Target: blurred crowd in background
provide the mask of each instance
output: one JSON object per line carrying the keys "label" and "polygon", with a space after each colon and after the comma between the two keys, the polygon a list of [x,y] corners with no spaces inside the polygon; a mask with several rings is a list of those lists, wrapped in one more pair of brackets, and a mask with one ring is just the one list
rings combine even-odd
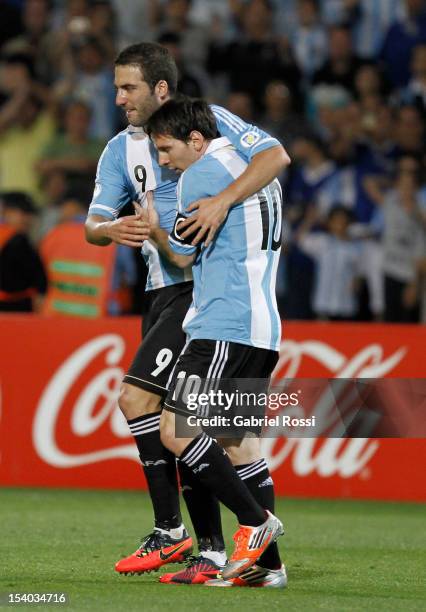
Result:
{"label": "blurred crowd in background", "polygon": [[[293,162],[281,179],[284,195],[283,248],[277,290],[280,311],[285,319],[426,321],[425,244],[426,205],[425,144],[426,93],[426,0],[2,0],[0,7],[0,214],[4,226],[0,237],[0,310],[37,310],[48,285],[40,254],[45,237],[59,222],[83,223],[93,190],[97,161],[108,139],[125,126],[124,117],[114,103],[113,60],[119,49],[139,41],[158,41],[174,55],[180,72],[180,91],[191,96],[203,96],[278,137],[291,156]],[[114,278],[116,288],[128,288],[131,298],[108,308],[111,314],[143,312],[144,267],[140,254],[126,249]],[[12,251],[13,266],[4,267],[6,250]],[[11,237],[5,230],[5,226],[17,228]]]}

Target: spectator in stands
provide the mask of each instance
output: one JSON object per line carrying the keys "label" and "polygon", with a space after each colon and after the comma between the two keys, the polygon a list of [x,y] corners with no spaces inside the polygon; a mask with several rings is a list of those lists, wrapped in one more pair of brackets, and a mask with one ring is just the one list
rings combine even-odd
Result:
{"label": "spectator in stands", "polygon": [[291,56],[289,47],[281,49],[273,35],[273,13],[271,3],[267,0],[250,0],[242,13],[242,34],[238,39],[225,44],[215,41],[210,45],[207,69],[214,74],[219,73],[227,73],[230,90],[248,93],[254,101],[256,109],[260,109],[266,85],[272,80],[278,79],[286,82],[293,92],[297,92],[300,84],[300,73]]}
{"label": "spectator in stands", "polygon": [[357,70],[354,83],[355,87],[355,97],[361,107],[367,111],[371,109],[371,100],[374,100],[374,106],[376,108],[383,103],[383,99],[388,95],[389,89],[385,80],[384,76],[377,65],[373,63],[366,63]]}
{"label": "spectator in stands", "polygon": [[244,3],[240,0],[207,0],[192,0],[189,17],[192,24],[201,26],[219,33],[225,39],[229,39],[236,35],[238,18],[244,9]]}
{"label": "spectator in stands", "polygon": [[[274,33],[278,36],[282,36],[288,39],[298,24],[298,4],[299,0],[275,0],[271,0],[270,4],[273,11],[273,23]],[[244,10],[244,2],[234,2],[242,7],[241,12]]]}
{"label": "spectator in stands", "polygon": [[68,71],[62,80],[55,85],[55,96],[60,101],[65,102],[71,98],[75,98],[85,101],[92,111],[90,129],[89,134],[93,138],[105,141],[112,136],[115,131],[117,122],[117,114],[115,104],[115,94],[110,64],[106,60],[104,50],[100,42],[94,37],[84,35],[81,40],[67,47]]}
{"label": "spectator in stands", "polygon": [[65,174],[60,170],[50,172],[45,178],[41,180],[41,184],[43,192],[43,200],[44,204],[41,209],[37,224],[33,234],[34,239],[38,242],[44,235],[58,223],[59,217],[59,206],[63,199],[68,189]]}
{"label": "spectator in stands", "polygon": [[141,29],[143,26],[143,40],[149,42],[153,41],[155,36],[154,30],[156,25],[156,4],[155,0],[151,0],[148,2],[135,2],[135,0],[110,0],[115,13],[116,27],[116,46],[118,50],[141,41]]}
{"label": "spectator in stands", "polygon": [[31,198],[23,192],[5,192],[0,197],[0,311],[30,312],[39,310],[47,287],[45,272],[40,257],[28,238],[28,234],[31,229],[36,209]]}
{"label": "spectator in stands", "polygon": [[425,139],[425,125],[420,112],[416,107],[407,105],[400,108],[397,115],[395,133],[395,138],[399,154],[402,155],[414,155],[420,157],[424,155],[426,146]]}
{"label": "spectator in stands", "polygon": [[398,88],[406,86],[410,78],[410,69],[411,55],[414,48],[417,45],[426,43],[426,6],[424,0],[405,0],[405,5],[406,13],[404,17],[397,20],[390,27],[386,35],[381,53],[381,57],[385,64],[388,77],[393,86]]}
{"label": "spectator in stands", "polygon": [[393,138],[393,115],[390,108],[381,105],[375,108],[360,108],[359,129],[350,133],[345,127],[347,121],[342,123],[340,131],[333,140],[330,150],[340,168],[328,187],[329,198],[332,203],[339,201],[350,209],[355,217],[350,227],[351,236],[356,237],[360,240],[360,273],[364,280],[361,303],[362,319],[381,319],[384,309],[384,301],[381,245],[379,241],[381,228],[377,223],[377,205],[365,187],[365,182],[374,177],[387,181],[394,171],[398,151]]}
{"label": "spectator in stands", "polygon": [[267,84],[263,101],[264,112],[260,118],[259,122],[268,133],[272,134],[287,146],[289,147],[295,138],[308,135],[311,131],[309,125],[302,112],[295,113],[295,107],[294,100],[290,91],[284,82],[275,80]]}
{"label": "spectator in stands", "polygon": [[3,93],[3,104],[0,109],[0,188],[5,191],[22,190],[29,194],[40,204],[41,196],[38,181],[38,176],[34,166],[42,151],[54,133],[55,125],[51,110],[45,105],[37,85],[32,78],[31,68],[26,58],[22,56],[11,56],[4,60],[0,74],[0,89]]}
{"label": "spectator in stands", "polygon": [[53,50],[50,45],[50,37],[49,30],[51,13],[50,8],[50,4],[48,0],[25,0],[22,16],[23,31],[17,36],[10,39],[2,48],[2,53],[7,55],[14,54],[23,54],[27,56],[31,59],[37,79],[46,84],[52,83],[54,77],[54,73],[53,69],[54,63],[52,55]]}
{"label": "spectator in stands", "polygon": [[37,169],[45,183],[51,184],[51,178],[53,174],[62,173],[69,190],[93,184],[98,160],[104,146],[103,142],[89,137],[89,129],[91,118],[91,109],[86,103],[75,100],[68,103],[64,110],[63,125],[63,131],[57,133],[45,147],[37,164]]}
{"label": "spectator in stands", "polygon": [[324,4],[331,6],[337,2],[343,5],[344,10],[343,21],[340,23],[351,22],[352,28],[355,53],[362,59],[373,59],[379,54],[382,47],[385,36],[391,24],[398,19],[403,17],[405,13],[403,2],[399,0],[325,0]]}
{"label": "spectator in stands", "polygon": [[165,32],[158,38],[158,43],[167,48],[173,57],[178,68],[179,75],[178,86],[178,91],[183,94],[193,97],[202,97],[203,93],[202,83],[205,82],[207,78],[205,74],[196,69],[188,69],[187,64],[182,60],[181,39],[181,35],[174,32]]}
{"label": "spectator in stands", "polygon": [[312,233],[311,229],[316,219],[316,212],[312,209],[305,219],[297,234],[298,244],[303,251],[315,260],[316,273],[315,286],[312,299],[313,309],[318,319],[339,320],[349,320],[355,318],[357,311],[357,304],[356,293],[359,274],[359,249],[357,244],[350,239],[348,231],[351,219],[351,213],[344,206],[336,206],[329,213],[326,225],[326,231]]}
{"label": "spectator in stands", "polygon": [[96,0],[91,4],[89,17],[90,21],[90,35],[95,38],[103,49],[108,62],[112,62],[115,58],[117,48],[116,41],[117,36],[116,19],[115,11],[109,0]]}
{"label": "spectator in stands", "polygon": [[351,96],[345,88],[337,84],[333,85],[321,84],[309,90],[307,97],[307,106],[309,119],[316,134],[325,142],[332,145],[335,138],[336,132],[340,131],[342,126],[342,120],[344,116],[344,112],[350,105],[352,100]]}
{"label": "spectator in stands", "polygon": [[319,138],[312,136],[300,137],[294,141],[291,151],[291,156],[294,163],[286,188],[287,197],[290,203],[288,210],[293,223],[299,220],[309,206],[313,204],[319,217],[325,217],[333,203],[330,199],[328,188],[338,170],[334,162],[330,160],[326,153],[326,148]]}
{"label": "spectator in stands", "polygon": [[36,79],[33,62],[29,55],[21,53],[5,55],[0,57],[0,133],[14,122],[20,111],[29,93],[29,92],[47,106],[51,97],[50,90]]}
{"label": "spectator in stands", "polygon": [[328,51],[328,46],[327,33],[326,29],[319,19],[319,13],[317,0],[301,0],[298,4],[298,21],[297,25],[289,35],[289,39],[293,54],[298,67],[306,79],[310,79],[316,70],[322,67],[326,59]]}
{"label": "spectator in stands", "polygon": [[420,167],[418,159],[414,157],[404,156],[399,160],[395,182],[389,189],[379,181],[369,181],[369,187],[371,195],[381,208],[383,221],[382,246],[383,250],[383,264],[385,291],[385,320],[392,322],[417,322],[419,315],[419,288],[420,272],[425,253],[425,235],[421,213],[421,199],[419,173]]}
{"label": "spectator in stands", "polygon": [[339,164],[339,171],[329,189],[334,192],[333,200],[340,197],[340,201],[353,210],[355,222],[368,225],[374,215],[376,208],[375,204],[364,190],[364,178],[371,175],[389,177],[393,173],[398,151],[393,135],[394,131],[393,127],[394,121],[391,109],[381,104],[377,109],[367,110],[361,109],[359,129],[350,134],[345,128],[345,123],[341,124],[338,131],[334,136],[333,143],[329,146],[333,159]]}
{"label": "spectator in stands", "polygon": [[[295,139],[290,153],[293,163],[290,169],[288,180],[284,188],[286,195],[286,223],[294,230],[302,223],[307,211],[311,208],[316,211],[320,210],[324,215],[330,206],[328,186],[337,170],[335,164],[327,157],[325,147],[319,139],[313,136]],[[287,285],[288,289],[285,310],[287,318],[306,319],[312,318],[311,297],[314,273],[314,268],[312,260],[298,248],[298,244],[293,242],[289,247],[286,263]]]}
{"label": "spectator in stands", "polygon": [[324,84],[329,85],[338,85],[346,90],[350,94],[355,95],[355,76],[357,71],[363,62],[355,55],[353,50],[350,29],[343,26],[335,26],[330,28],[329,33],[329,57],[322,67],[317,70],[314,75],[312,81],[314,85]]}
{"label": "spectator in stands", "polygon": [[413,50],[411,65],[411,70],[412,76],[406,88],[401,91],[400,98],[403,104],[414,105],[422,114],[424,119],[426,116],[426,43],[421,45],[416,46]]}
{"label": "spectator in stands", "polygon": [[172,32],[179,36],[182,61],[186,66],[191,66],[191,69],[199,70],[204,66],[206,59],[211,27],[206,27],[197,23],[193,23],[190,17],[191,0],[164,0],[164,2],[159,2],[155,3],[157,7],[156,14],[157,30],[156,28],[157,39],[165,33]]}
{"label": "spectator in stands", "polygon": [[90,2],[86,0],[69,0],[65,3],[53,3],[51,20],[52,26],[46,42],[47,54],[53,67],[51,80],[55,85],[59,81],[62,87],[66,80],[72,78],[76,70],[75,63],[77,50],[90,39],[95,40],[101,51],[105,63],[111,65],[116,52],[116,24],[115,13],[108,0],[94,0]]}

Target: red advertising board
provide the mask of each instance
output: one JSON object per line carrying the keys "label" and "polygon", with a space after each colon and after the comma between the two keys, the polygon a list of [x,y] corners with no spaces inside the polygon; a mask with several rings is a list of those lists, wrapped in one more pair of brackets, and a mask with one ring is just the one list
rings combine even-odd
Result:
{"label": "red advertising board", "polygon": [[[139,343],[140,321],[134,318],[110,318],[88,321],[69,318],[42,318],[29,316],[3,315],[0,319],[0,479],[1,485],[113,488],[140,488],[145,486],[135,447],[116,402],[122,377]],[[426,457],[426,441],[422,439],[379,439],[363,438],[347,439],[275,438],[263,440],[263,449],[272,471],[278,494],[323,497],[346,497],[426,501],[426,493],[421,476]],[[424,371],[423,360],[426,335],[425,327],[415,326],[303,323],[285,323],[280,360],[275,375],[275,384],[283,377],[375,378],[382,377],[421,378]]]}

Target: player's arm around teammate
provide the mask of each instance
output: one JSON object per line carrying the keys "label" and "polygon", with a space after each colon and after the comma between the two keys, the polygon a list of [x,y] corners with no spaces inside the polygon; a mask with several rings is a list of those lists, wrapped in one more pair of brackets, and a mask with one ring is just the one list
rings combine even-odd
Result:
{"label": "player's arm around teammate", "polygon": [[192,235],[191,244],[195,246],[203,240],[206,247],[211,243],[217,231],[225,220],[229,210],[233,205],[246,199],[271,182],[275,177],[279,176],[290,163],[291,159],[282,145],[277,145],[254,155],[244,173],[228,187],[216,196],[200,199],[190,205],[186,211],[193,214],[186,220],[182,221],[180,236],[185,239]]}

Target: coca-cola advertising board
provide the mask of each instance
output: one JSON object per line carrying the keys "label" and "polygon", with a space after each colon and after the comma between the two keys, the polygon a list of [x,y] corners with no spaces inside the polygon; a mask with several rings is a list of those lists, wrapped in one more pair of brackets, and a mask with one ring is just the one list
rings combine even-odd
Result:
{"label": "coca-cola advertising board", "polygon": [[[135,318],[109,318],[90,321],[67,318],[40,318],[35,316],[1,315],[0,320],[0,484],[11,486],[35,486],[145,489],[145,485],[135,446],[117,404],[117,395],[123,375],[133,356],[140,340],[140,321]],[[426,501],[426,492],[421,476],[426,457],[426,442],[422,439],[324,438],[290,438],[277,437],[263,439],[263,451],[269,463],[279,496],[345,497]],[[383,377],[422,378],[424,370],[423,360],[426,337],[425,327],[369,324],[285,323],[283,327],[280,361],[275,371],[274,384],[287,377],[314,378],[379,378]]]}

